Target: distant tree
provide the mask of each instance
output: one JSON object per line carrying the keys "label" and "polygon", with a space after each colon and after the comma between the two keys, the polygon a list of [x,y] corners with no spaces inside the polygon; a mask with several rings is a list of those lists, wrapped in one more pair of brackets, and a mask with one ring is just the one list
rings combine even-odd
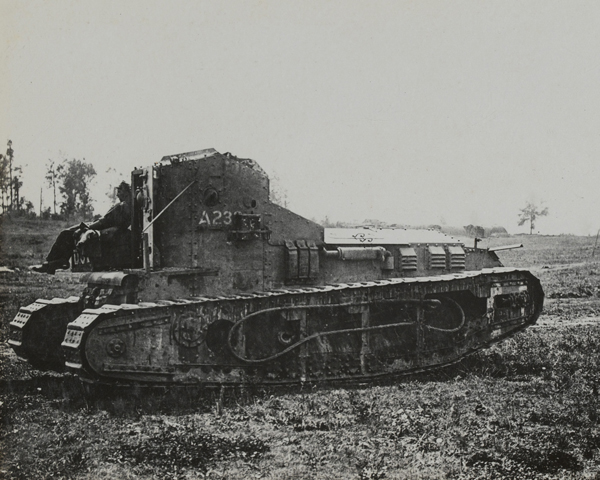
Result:
{"label": "distant tree", "polygon": [[56,210],[57,202],[56,195],[56,191],[61,173],[64,167],[64,163],[57,163],[49,158],[47,165],[46,175],[45,178],[48,185],[53,191],[53,212],[56,216],[57,211]]}
{"label": "distant tree", "polygon": [[96,172],[92,164],[84,162],[86,160],[72,159],[63,161],[62,168],[58,175],[59,183],[59,190],[64,200],[61,204],[61,214],[68,218],[76,215],[86,219],[92,218],[93,214],[93,210],[92,201],[89,190],[89,184],[95,176]]}
{"label": "distant tree", "polygon": [[15,205],[12,205],[13,209],[20,210],[23,201],[21,196],[19,196],[21,187],[23,186],[23,182],[22,182],[20,177],[21,171],[20,167],[17,167],[12,170],[18,174],[13,176],[12,183],[12,187],[14,195],[13,203],[16,199]]}
{"label": "distant tree", "polygon": [[270,175],[270,200],[274,203],[287,209],[288,203],[288,195],[287,191],[283,186],[281,182],[280,178],[277,173],[273,173],[275,174]]}
{"label": "distant tree", "polygon": [[19,200],[19,191],[23,184],[21,177],[22,172],[21,167],[14,165],[12,143],[9,139],[8,148],[5,155],[0,154],[0,189],[2,212],[13,210],[17,210],[21,207]]}
{"label": "distant tree", "polygon": [[316,222],[319,223],[324,227],[327,228],[331,228],[335,226],[335,223],[330,220],[328,216],[324,216],[326,217],[320,222]]}
{"label": "distant tree", "polygon": [[28,200],[26,200],[23,196],[22,198],[23,208],[28,215],[32,215],[31,214],[35,215],[34,206],[32,202]]}
{"label": "distant tree", "polygon": [[22,170],[20,166],[11,166],[11,157],[0,155],[0,191],[2,212],[21,209],[22,204],[20,194],[20,190],[23,185],[23,181],[21,180]]}
{"label": "distant tree", "polygon": [[0,153],[0,191],[2,206],[2,211],[3,213],[7,210],[9,201],[10,178],[9,167],[9,159]]}
{"label": "distant tree", "polygon": [[109,167],[106,171],[106,173],[109,177],[107,182],[108,188],[106,192],[106,195],[110,200],[113,205],[119,202],[117,195],[117,188],[120,183],[124,181],[129,182],[122,174],[113,167]]}
{"label": "distant tree", "polygon": [[508,232],[507,232],[506,228],[505,228],[501,226],[494,226],[489,229],[489,235],[492,236],[508,236]]}
{"label": "distant tree", "polygon": [[[0,182],[2,189],[2,202],[3,212],[7,210],[13,210],[16,204],[18,209],[18,193],[15,197],[15,185],[19,188],[18,184],[19,180],[18,179],[20,172],[20,167],[14,167],[14,151],[12,148],[12,141],[8,139],[6,154],[3,158]],[[15,171],[15,175],[13,175],[13,171]]]}
{"label": "distant tree", "polygon": [[485,230],[483,227],[475,225],[470,224],[470,225],[464,227],[465,231],[469,237],[482,239],[485,235]]}
{"label": "distant tree", "polygon": [[14,215],[18,216],[23,218],[32,219],[36,218],[35,208],[32,202],[28,200],[24,197],[19,197],[17,210],[14,211]]}
{"label": "distant tree", "polygon": [[520,210],[519,220],[518,225],[521,226],[529,222],[530,230],[530,235],[531,235],[535,226],[535,222],[538,217],[548,215],[548,208],[544,208],[542,209],[536,205],[532,202],[528,202],[524,208]]}
{"label": "distant tree", "polygon": [[387,222],[372,218],[366,218],[361,224],[361,225],[366,226],[370,226],[376,228],[387,228],[390,226]]}

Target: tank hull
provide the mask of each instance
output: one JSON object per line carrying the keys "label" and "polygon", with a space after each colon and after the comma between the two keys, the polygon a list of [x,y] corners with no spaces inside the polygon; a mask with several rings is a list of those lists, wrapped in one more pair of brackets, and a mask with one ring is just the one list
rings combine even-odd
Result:
{"label": "tank hull", "polygon": [[87,309],[69,325],[63,344],[67,367],[89,381],[102,383],[141,383],[171,385],[236,385],[351,384],[416,373],[447,365],[518,332],[535,322],[542,308],[543,294],[539,281],[526,270],[496,268],[438,277],[403,278],[380,281],[283,290],[270,292],[155,303],[108,305],[95,309]]}

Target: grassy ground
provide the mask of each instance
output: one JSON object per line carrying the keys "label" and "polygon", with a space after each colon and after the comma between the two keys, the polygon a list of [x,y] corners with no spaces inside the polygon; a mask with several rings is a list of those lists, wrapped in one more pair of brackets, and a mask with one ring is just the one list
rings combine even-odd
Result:
{"label": "grassy ground", "polygon": [[[101,391],[85,397],[77,379],[32,371],[15,361],[5,343],[1,347],[3,377],[28,379],[24,384],[3,383],[1,400],[0,478],[29,479],[60,478],[78,479],[251,478],[280,479],[370,479],[581,478],[600,479],[600,257],[591,258],[594,237],[523,237],[492,240],[500,244],[525,243],[525,249],[499,253],[506,266],[530,266],[541,279],[547,294],[545,311],[536,326],[453,367],[429,375],[392,384],[352,389],[312,390],[297,392],[256,392],[228,391],[199,395],[197,391],[153,392],[121,396]],[[31,258],[38,261],[49,242],[42,235],[31,250],[5,250],[5,245],[29,245],[26,233],[15,230],[9,240],[3,227],[2,257],[20,270],[0,275],[3,314],[2,333],[20,305],[41,297],[76,295],[82,288],[71,276],[45,277],[22,269]],[[32,228],[32,239],[39,230]]]}
{"label": "grassy ground", "polygon": [[220,402],[218,394],[200,399],[198,404],[164,413],[165,403],[155,396],[154,408],[137,397],[113,399],[109,406],[98,401],[62,398],[59,391],[4,395],[3,467],[5,478],[229,478],[310,479],[457,478],[599,478],[600,434],[598,411],[599,365],[598,325],[530,329],[518,337],[475,356],[455,369],[444,371],[430,378],[408,381],[394,385],[348,390],[336,389],[272,395],[264,394],[250,396],[235,392]]}
{"label": "grassy ground", "polygon": [[42,263],[52,244],[59,232],[70,225],[69,222],[34,219],[30,220],[20,219],[12,219],[8,217],[0,217],[0,265],[15,268],[23,269],[30,265]]}

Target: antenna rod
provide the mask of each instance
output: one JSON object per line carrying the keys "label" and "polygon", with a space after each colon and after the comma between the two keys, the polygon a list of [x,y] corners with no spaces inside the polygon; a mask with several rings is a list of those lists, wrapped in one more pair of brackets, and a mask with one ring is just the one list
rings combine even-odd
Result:
{"label": "antenna rod", "polygon": [[194,180],[177,195],[157,216],[153,218],[153,219],[142,231],[142,233],[145,233],[148,228],[170,207],[176,200],[182,196],[185,191],[189,189],[192,185],[196,183],[196,180]]}

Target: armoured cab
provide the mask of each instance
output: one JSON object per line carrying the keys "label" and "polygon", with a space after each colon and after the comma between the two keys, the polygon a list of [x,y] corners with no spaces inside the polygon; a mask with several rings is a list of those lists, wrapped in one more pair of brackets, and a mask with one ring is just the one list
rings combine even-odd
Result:
{"label": "armoured cab", "polygon": [[[347,229],[327,229],[269,201],[269,178],[255,162],[208,149],[189,153],[163,157],[161,161],[149,167],[135,170],[132,175],[134,202],[132,225],[131,257],[134,269],[123,275],[135,274],[137,301],[146,301],[202,295],[222,295],[239,292],[265,291],[286,287],[369,281],[398,277],[438,275],[501,265],[495,254],[483,250],[469,249],[454,239],[437,231],[363,228]],[[124,282],[111,280],[121,286]]]}
{"label": "armoured cab", "polygon": [[[184,154],[164,157],[159,163],[133,172],[132,181],[135,198],[134,216],[132,225],[135,265],[146,270],[154,278],[143,286],[145,290],[182,288],[192,294],[219,294],[248,291],[262,291],[284,285],[289,274],[290,259],[286,253],[286,241],[303,247],[303,253],[293,260],[297,263],[292,269],[301,270],[293,277],[317,280],[318,270],[317,242],[322,244],[322,227],[269,201],[269,179],[263,170],[252,160],[239,158],[210,149]],[[313,258],[312,269],[309,264],[308,255]],[[156,298],[155,294],[148,293],[148,298]]]}

